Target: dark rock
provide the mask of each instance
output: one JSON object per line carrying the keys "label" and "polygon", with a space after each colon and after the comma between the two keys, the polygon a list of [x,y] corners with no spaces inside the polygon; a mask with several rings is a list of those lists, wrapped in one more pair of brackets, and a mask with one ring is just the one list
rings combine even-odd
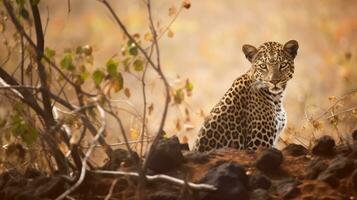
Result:
{"label": "dark rock", "polygon": [[357,191],[357,169],[355,169],[352,174],[352,185],[354,190]]}
{"label": "dark rock", "polygon": [[24,190],[26,191],[21,191],[20,193],[15,196],[14,200],[38,200],[39,198],[35,196],[31,190]]}
{"label": "dark rock", "polygon": [[148,200],[177,200],[179,197],[180,196],[176,193],[168,191],[158,191],[156,192],[152,193],[154,194],[149,194],[148,196]]}
{"label": "dark rock", "polygon": [[353,171],[354,167],[354,163],[346,157],[338,156],[330,162],[330,163],[326,170],[325,170],[319,174],[317,179],[323,181],[327,183],[331,186],[334,187],[338,187],[339,183],[339,179],[343,178],[349,175]]}
{"label": "dark rock", "polygon": [[184,151],[189,151],[190,150],[189,147],[188,143],[181,143],[180,146],[181,146],[181,150]]}
{"label": "dark rock", "polygon": [[27,168],[29,169],[26,169],[24,176],[25,178],[29,178],[31,179],[41,176],[42,174],[41,172],[37,170],[32,168]]}
{"label": "dark rock", "polygon": [[201,180],[200,182],[210,184],[215,186],[218,190],[207,193],[203,198],[203,200],[215,200],[219,199],[230,200],[236,200],[238,196],[240,200],[244,200],[249,199],[248,184],[248,177],[245,172],[244,168],[240,165],[236,163],[228,162],[230,163],[225,163],[210,170],[208,172]]}
{"label": "dark rock", "polygon": [[292,144],[288,144],[282,151],[289,155],[296,157],[299,156],[305,155],[309,152],[308,151],[304,146],[297,144],[296,144],[290,143]]}
{"label": "dark rock", "polygon": [[326,156],[330,156],[334,154],[334,151],[335,143],[334,139],[329,136],[325,135],[315,141],[315,143],[312,149],[312,153],[315,155]]}
{"label": "dark rock", "polygon": [[104,165],[102,168],[102,169],[107,170],[116,170],[122,166],[128,167],[131,166],[137,166],[139,163],[140,159],[137,153],[132,151],[130,155],[129,151],[122,149],[117,149],[113,151],[109,157],[109,159]]}
{"label": "dark rock", "polygon": [[10,178],[10,174],[7,172],[5,172],[1,174],[0,177],[0,191],[2,190],[5,185],[6,185]]}
{"label": "dark rock", "polygon": [[326,173],[322,173],[318,176],[318,180],[319,180],[323,181],[331,186],[331,187],[336,188],[339,186],[339,180],[332,174]]}
{"label": "dark rock", "polygon": [[150,155],[148,156],[147,165],[149,169],[157,173],[162,173],[167,171],[178,167],[183,163],[184,159],[183,155],[181,151],[181,147],[178,139],[177,136],[171,136],[173,137],[167,139],[165,138],[161,139],[155,147],[152,147],[153,149]]}
{"label": "dark rock", "polygon": [[265,175],[258,173],[254,173],[256,174],[251,175],[249,179],[249,183],[250,189],[254,190],[255,189],[259,189],[257,188],[268,190],[272,184],[271,180],[267,177]]}
{"label": "dark rock", "polygon": [[352,137],[354,141],[357,141],[357,129],[352,132]]}
{"label": "dark rock", "polygon": [[298,187],[298,186],[300,183],[298,181],[289,179],[290,180],[284,180],[280,181],[277,185],[277,192],[280,197],[284,199],[291,199],[296,197],[301,194],[301,190]]}
{"label": "dark rock", "polygon": [[250,200],[270,200],[273,198],[268,194],[270,193],[266,190],[262,189],[256,189],[251,193],[250,198]]}
{"label": "dark rock", "polygon": [[204,164],[208,162],[209,160],[209,152],[201,152],[191,151],[193,152],[188,152],[185,154],[184,155],[186,161],[189,161],[200,164]]}
{"label": "dark rock", "polygon": [[52,177],[50,181],[49,181],[45,184],[38,187],[35,192],[35,196],[37,196],[43,198],[56,198],[66,190],[66,182],[64,178],[62,177]]}
{"label": "dark rock", "polygon": [[9,187],[5,187],[2,191],[1,189],[0,195],[0,199],[5,200],[9,199],[10,200],[15,199],[15,197],[23,191],[23,188],[22,187],[10,186]]}
{"label": "dark rock", "polygon": [[264,172],[269,172],[274,171],[280,168],[280,166],[283,161],[283,157],[282,152],[274,148],[271,148],[266,150],[257,158],[257,160],[255,164],[256,168]]}
{"label": "dark rock", "polygon": [[314,159],[313,161],[312,159],[308,165],[307,164],[305,176],[308,179],[316,179],[320,173],[326,169],[327,169],[328,166],[325,161],[324,161],[320,159]]}
{"label": "dark rock", "polygon": [[337,157],[331,161],[329,167],[325,170],[327,173],[331,173],[335,175],[338,178],[344,178],[351,174],[354,169],[354,165],[353,161],[345,157],[339,156]]}
{"label": "dark rock", "polygon": [[352,161],[344,157],[340,156],[338,156],[330,162],[330,164],[326,170],[321,173],[318,177],[318,180],[321,180],[327,183],[333,187],[338,187],[339,183],[338,179],[344,178],[345,177],[352,173],[354,169],[354,165]]}

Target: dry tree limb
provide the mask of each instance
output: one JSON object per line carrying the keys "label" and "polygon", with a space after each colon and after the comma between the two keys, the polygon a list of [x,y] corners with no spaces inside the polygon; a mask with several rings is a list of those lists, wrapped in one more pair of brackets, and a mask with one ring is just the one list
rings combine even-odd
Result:
{"label": "dry tree limb", "polygon": [[57,196],[56,200],[61,200],[63,199],[81,185],[85,177],[87,169],[87,160],[88,160],[96,145],[98,140],[102,135],[105,130],[106,125],[105,118],[105,112],[101,106],[97,102],[97,108],[99,112],[101,119],[101,126],[98,130],[98,132],[95,136],[91,143],[91,145],[87,152],[86,151],[85,156],[82,160],[82,165],[81,172],[79,178],[75,184],[71,187],[68,189],[58,197]]}
{"label": "dry tree limb", "polygon": [[[146,179],[149,181],[164,181],[175,184],[180,186],[184,186],[186,183],[190,189],[199,190],[214,191],[218,189],[215,186],[207,184],[198,184],[190,182],[186,182],[183,180],[173,177],[163,174],[157,174],[155,175],[146,175]],[[126,176],[139,177],[139,173],[135,172],[114,171],[101,170],[94,170],[90,172],[101,174],[117,175],[122,176]]]}
{"label": "dry tree limb", "polygon": [[118,181],[118,179],[117,179],[113,180],[113,181],[110,187],[109,191],[104,200],[110,200],[112,196],[114,189]]}

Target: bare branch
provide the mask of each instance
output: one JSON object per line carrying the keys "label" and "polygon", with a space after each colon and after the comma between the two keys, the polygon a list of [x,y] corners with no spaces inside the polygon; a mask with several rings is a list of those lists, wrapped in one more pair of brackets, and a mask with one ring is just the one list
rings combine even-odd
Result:
{"label": "bare branch", "polygon": [[56,200],[61,200],[63,199],[81,185],[85,177],[86,173],[87,161],[89,158],[96,145],[98,140],[102,135],[105,130],[106,123],[105,120],[105,113],[102,107],[97,102],[97,108],[99,112],[101,119],[101,126],[98,131],[93,140],[90,147],[86,153],[84,158],[82,160],[82,164],[81,173],[79,177],[79,178],[75,184],[63,193],[58,197],[57,196]]}
{"label": "bare branch", "polygon": [[[162,174],[157,174],[155,175],[146,175],[146,179],[150,181],[166,181],[180,186],[184,186],[186,184],[185,181],[177,178]],[[101,174],[108,174],[115,175],[128,176],[139,177],[139,174],[136,172],[113,171],[102,170],[95,170],[90,172]],[[207,184],[198,184],[190,182],[187,182],[187,185],[192,189],[199,190],[214,191],[218,189],[214,186]]]}

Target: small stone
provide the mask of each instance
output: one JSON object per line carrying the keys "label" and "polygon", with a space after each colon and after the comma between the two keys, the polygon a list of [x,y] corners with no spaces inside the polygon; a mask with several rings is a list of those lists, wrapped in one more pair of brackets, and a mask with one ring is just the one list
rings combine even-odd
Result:
{"label": "small stone", "polygon": [[201,179],[200,183],[204,183],[214,185],[218,189],[215,191],[209,192],[204,196],[202,200],[215,200],[219,199],[230,200],[236,200],[238,196],[240,200],[249,200],[248,183],[248,177],[245,172],[244,168],[240,165],[232,162],[227,162],[229,163],[224,163],[220,165],[209,170],[205,176]]}
{"label": "small stone", "polygon": [[352,137],[354,141],[357,141],[357,129],[352,132]]}
{"label": "small stone", "polygon": [[181,143],[180,146],[181,146],[181,150],[184,151],[189,151],[190,149],[189,148],[189,144],[187,143]]}
{"label": "small stone", "polygon": [[193,151],[189,151],[191,152],[187,152],[185,153],[184,151],[184,156],[186,161],[189,161],[200,164],[204,164],[208,162],[209,160],[209,152],[203,152]]}
{"label": "small stone", "polygon": [[312,153],[315,155],[328,156],[335,154],[334,153],[335,142],[333,138],[329,136],[325,135],[315,141],[315,144],[312,149]]}
{"label": "small stone", "polygon": [[251,175],[249,181],[249,185],[251,189],[263,189],[267,190],[271,187],[272,183],[270,179],[264,175],[259,173],[254,173],[256,174]]}
{"label": "small stone", "polygon": [[147,164],[148,168],[156,173],[163,173],[178,167],[183,163],[184,159],[183,155],[181,151],[181,146],[177,137],[178,136],[173,136],[167,139],[165,138],[161,139],[155,147],[152,147],[153,149],[151,153],[152,154],[148,156]]}
{"label": "small stone", "polygon": [[62,177],[52,177],[50,181],[47,182],[47,183],[36,188],[35,195],[36,196],[43,198],[55,198],[62,194],[65,190],[66,190],[67,186],[65,179]]}
{"label": "small stone", "polygon": [[263,189],[256,189],[251,193],[250,200],[270,200],[273,198],[270,196],[268,191]]}
{"label": "small stone", "polygon": [[110,154],[109,159],[103,166],[102,169],[107,170],[117,170],[122,166],[128,167],[133,166],[137,166],[139,163],[140,159],[137,153],[136,152],[132,152],[130,155],[129,151],[122,149],[116,149]]}
{"label": "small stone", "polygon": [[330,164],[326,170],[321,173],[318,177],[318,179],[324,181],[334,187],[338,187],[338,179],[344,178],[345,177],[352,173],[354,169],[354,165],[352,161],[347,158],[340,156],[333,159],[330,163]]}
{"label": "small stone", "polygon": [[274,171],[280,168],[280,166],[283,161],[283,157],[282,152],[274,148],[270,148],[270,149],[265,150],[257,159],[255,166],[260,170],[264,172],[269,172]]}
{"label": "small stone", "polygon": [[331,186],[331,187],[336,188],[339,186],[339,180],[332,174],[326,173],[322,173],[318,176],[318,180],[319,180],[323,181]]}
{"label": "small stone", "polygon": [[289,155],[296,157],[300,156],[305,155],[308,153],[308,150],[303,146],[299,144],[295,144],[291,143],[292,144],[288,144],[282,151]]}
{"label": "small stone", "polygon": [[314,159],[313,161],[312,159],[308,165],[307,164],[305,176],[308,179],[316,179],[320,173],[326,169],[327,169],[328,166],[325,161],[324,161],[320,159]]}

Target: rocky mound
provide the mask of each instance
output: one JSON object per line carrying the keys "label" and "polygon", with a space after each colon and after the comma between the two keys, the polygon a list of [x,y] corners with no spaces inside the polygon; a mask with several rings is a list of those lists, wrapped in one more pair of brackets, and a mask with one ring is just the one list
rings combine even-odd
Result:
{"label": "rocky mound", "polygon": [[[240,151],[232,149],[222,149],[206,153],[192,152],[184,150],[176,137],[162,140],[148,161],[149,175],[164,174],[195,183],[206,183],[214,186],[218,189],[214,191],[204,191],[173,184],[164,180],[152,181],[147,182],[145,194],[149,200],[172,200],[187,199],[210,200],[235,200],[302,199],[306,200],[315,199],[328,200],[341,199],[357,199],[357,142],[350,145],[335,145],[335,141],[331,137],[325,136],[316,141],[311,151],[300,145],[290,144],[280,151],[276,149],[261,149],[257,151]],[[0,177],[0,199],[6,200],[11,199],[53,199],[70,187],[73,183],[67,178],[59,176],[47,176],[36,171],[30,170],[24,174],[13,171],[3,173]],[[131,199],[135,199],[135,193],[139,178],[125,176],[96,174],[88,172],[84,182],[70,196],[76,199]],[[102,169],[129,171],[134,171],[138,158],[134,155],[136,162],[129,162],[127,152],[119,150],[121,156],[112,159],[109,164],[104,165]]]}

